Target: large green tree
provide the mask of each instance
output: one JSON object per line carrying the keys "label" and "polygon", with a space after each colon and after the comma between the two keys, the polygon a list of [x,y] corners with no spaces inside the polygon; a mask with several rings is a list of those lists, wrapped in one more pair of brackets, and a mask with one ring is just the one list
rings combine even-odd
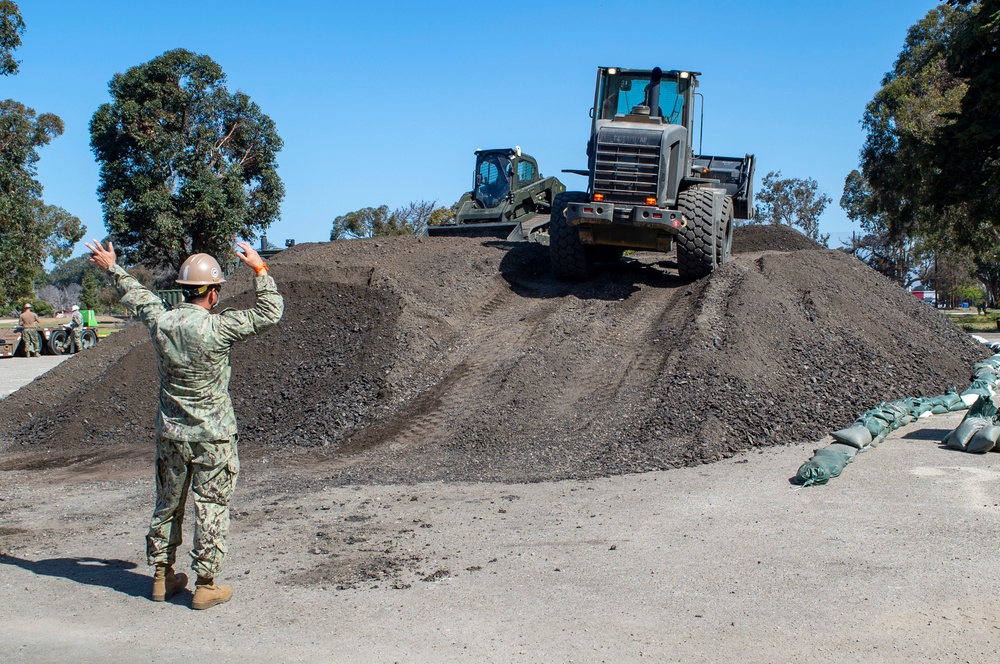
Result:
{"label": "large green tree", "polygon": [[[871,193],[870,210],[881,218],[891,233],[896,236],[912,234],[951,235],[951,231],[943,227],[941,214],[933,212],[929,190],[929,164],[934,155],[934,139],[940,128],[948,123],[950,115],[958,109],[967,87],[964,81],[948,70],[946,58],[947,46],[953,35],[967,17],[967,13],[945,4],[930,11],[908,31],[903,47],[891,71],[883,78],[882,86],[866,107],[862,121],[866,137],[861,153],[861,173]],[[962,209],[948,210],[948,219],[962,224]]]}
{"label": "large green tree", "polygon": [[210,58],[178,48],[114,76],[109,86],[112,102],[101,105],[90,122],[91,146],[100,165],[99,195],[108,232],[127,262],[176,267],[191,253],[210,253],[224,262],[232,256],[232,244],[236,238],[253,239],[278,218],[284,189],[277,172],[276,156],[283,145],[273,121],[243,92],[229,92],[221,67]]}
{"label": "large green tree", "polygon": [[431,220],[439,220],[435,215],[444,215],[443,208],[435,208],[435,202],[417,201],[392,211],[386,204],[376,207],[368,207],[341,215],[334,219],[330,237],[331,240],[352,239],[367,237],[403,235],[420,235]]}
{"label": "large green tree", "polygon": [[49,258],[57,262],[66,258],[85,231],[79,219],[59,207],[45,205],[42,199],[42,185],[35,179],[39,157],[38,150],[63,132],[63,122],[53,114],[37,115],[34,110],[12,100],[0,101],[0,306],[9,306],[20,300],[31,299],[35,282],[43,273],[43,265]]}
{"label": "large green tree", "polygon": [[951,0],[955,13],[962,17],[951,34],[945,49],[947,72],[963,81],[964,94],[957,109],[949,108],[948,122],[936,128],[932,143],[933,149],[930,174],[934,208],[939,211],[950,206],[964,205],[967,211],[970,241],[983,242],[979,235],[983,230],[1000,228],[1000,122],[997,117],[1000,106],[1000,0]]}
{"label": "large green tree", "polygon": [[819,219],[826,207],[832,200],[829,196],[818,192],[818,183],[812,178],[781,178],[781,171],[771,171],[763,179],[761,189],[756,196],[756,216],[753,223],[778,225],[782,224],[800,228],[806,236],[824,245],[828,243],[830,234],[819,234]]}
{"label": "large green tree", "polygon": [[13,53],[15,49],[21,45],[21,37],[24,33],[25,26],[18,7],[12,0],[0,0],[0,75],[6,75],[17,74],[19,67],[19,61],[15,59]]}

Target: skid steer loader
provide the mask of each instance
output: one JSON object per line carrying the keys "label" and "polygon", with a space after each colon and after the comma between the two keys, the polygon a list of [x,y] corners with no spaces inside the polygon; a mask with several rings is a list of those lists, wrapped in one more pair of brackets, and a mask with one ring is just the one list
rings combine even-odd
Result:
{"label": "skid steer loader", "polygon": [[555,177],[543,178],[539,172],[536,160],[516,147],[512,149],[475,150],[476,164],[473,190],[464,194],[459,201],[454,219],[446,224],[426,227],[429,236],[458,236],[495,237],[512,241],[522,240],[531,231],[548,225],[553,197],[565,191],[565,186]]}

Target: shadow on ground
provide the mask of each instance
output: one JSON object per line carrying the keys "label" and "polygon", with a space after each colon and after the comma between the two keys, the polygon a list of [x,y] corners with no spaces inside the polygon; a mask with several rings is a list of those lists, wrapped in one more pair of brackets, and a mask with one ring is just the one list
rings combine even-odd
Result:
{"label": "shadow on ground", "polygon": [[131,571],[137,567],[135,563],[121,560],[87,557],[57,558],[34,561],[19,558],[5,554],[0,554],[0,564],[16,566],[38,575],[63,578],[77,583],[105,587],[120,593],[142,598],[148,597],[151,586],[151,580],[149,576]]}

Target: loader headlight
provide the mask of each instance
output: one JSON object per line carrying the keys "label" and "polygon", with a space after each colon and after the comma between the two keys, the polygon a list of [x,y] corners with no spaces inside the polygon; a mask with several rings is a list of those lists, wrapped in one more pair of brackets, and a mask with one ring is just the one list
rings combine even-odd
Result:
{"label": "loader headlight", "polygon": [[613,68],[608,68],[607,73],[610,75],[616,75],[617,73],[617,68],[611,67]]}

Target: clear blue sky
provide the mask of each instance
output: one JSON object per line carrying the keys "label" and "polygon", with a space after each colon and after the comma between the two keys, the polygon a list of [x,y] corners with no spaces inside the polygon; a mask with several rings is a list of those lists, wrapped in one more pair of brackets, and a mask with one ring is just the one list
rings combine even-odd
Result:
{"label": "clear blue sky", "polygon": [[367,206],[431,199],[448,206],[471,187],[475,148],[518,146],[538,159],[543,175],[558,175],[570,189],[585,189],[585,179],[559,170],[584,167],[596,66],[697,70],[703,73],[700,90],[705,98],[704,154],[757,154],[757,189],[764,174],[774,169],[789,177],[812,177],[833,201],[822,218],[821,231],[833,233],[832,247],[855,230],[838,205],[845,177],[856,165],[864,134],[858,120],[901,48],[907,28],[940,3],[923,0],[875,0],[747,2],[596,1],[522,2],[333,2],[230,0],[153,2],[89,0],[17,0],[28,28],[16,55],[22,62],[19,75],[0,79],[0,98],[13,98],[39,111],[57,113],[66,123],[66,133],[42,150],[39,174],[46,202],[67,208],[88,226],[87,238],[105,236],[97,194],[98,170],[89,147],[88,122],[98,106],[108,100],[107,85],[113,75],[177,47],[211,56],[226,72],[230,88],[246,91],[275,121],[285,144],[277,160],[286,189],[281,219],[268,230],[269,241],[327,241],[334,216]]}

